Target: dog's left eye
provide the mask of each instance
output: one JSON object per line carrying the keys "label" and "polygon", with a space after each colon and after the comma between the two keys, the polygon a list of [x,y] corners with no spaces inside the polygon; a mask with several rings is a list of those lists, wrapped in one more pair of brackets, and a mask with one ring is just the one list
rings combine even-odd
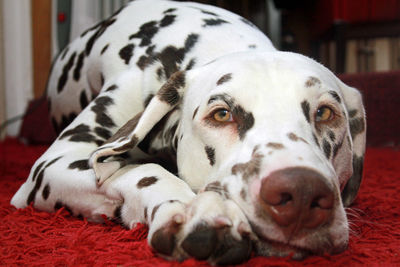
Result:
{"label": "dog's left eye", "polygon": [[219,122],[226,122],[233,121],[232,115],[230,111],[226,109],[219,109],[213,113],[213,119]]}
{"label": "dog's left eye", "polygon": [[323,106],[319,107],[316,113],[315,117],[315,121],[318,122],[327,122],[333,119],[334,115],[334,113],[332,109],[326,106]]}

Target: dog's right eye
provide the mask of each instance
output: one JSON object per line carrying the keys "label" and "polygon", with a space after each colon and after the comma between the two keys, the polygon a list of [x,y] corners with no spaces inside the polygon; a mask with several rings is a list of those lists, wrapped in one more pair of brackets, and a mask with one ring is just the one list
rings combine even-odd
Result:
{"label": "dog's right eye", "polygon": [[219,109],[213,113],[213,117],[215,121],[222,122],[228,122],[233,121],[232,115],[230,111],[226,109]]}
{"label": "dog's right eye", "polygon": [[332,109],[326,106],[322,106],[320,107],[319,107],[316,113],[315,118],[316,122],[327,122],[332,120],[334,116],[334,113]]}

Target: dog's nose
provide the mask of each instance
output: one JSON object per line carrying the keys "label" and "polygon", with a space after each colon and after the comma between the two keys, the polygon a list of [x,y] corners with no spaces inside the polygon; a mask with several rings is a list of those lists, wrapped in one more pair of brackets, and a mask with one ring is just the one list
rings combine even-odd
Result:
{"label": "dog's nose", "polygon": [[283,229],[285,233],[291,235],[303,229],[314,229],[328,222],[333,212],[334,200],[334,192],[328,185],[324,177],[316,171],[307,168],[299,167],[292,167],[279,170],[272,173],[267,177],[263,179],[260,190],[261,205],[265,211],[273,220],[277,225]]}

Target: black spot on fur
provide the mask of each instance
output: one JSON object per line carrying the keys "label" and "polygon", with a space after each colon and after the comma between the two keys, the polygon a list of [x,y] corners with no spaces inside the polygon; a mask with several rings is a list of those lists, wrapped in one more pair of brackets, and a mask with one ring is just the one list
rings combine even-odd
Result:
{"label": "black spot on fur", "polygon": [[211,147],[207,146],[205,146],[205,151],[210,164],[212,167],[215,163],[215,149]]}
{"label": "black spot on fur", "polygon": [[166,27],[172,24],[175,20],[176,16],[174,15],[166,15],[160,22],[160,27]]}
{"label": "black spot on fur", "polygon": [[176,72],[180,69],[180,65],[182,62],[184,58],[184,49],[179,49],[173,46],[168,46],[160,53],[156,55],[156,58],[162,63],[164,70],[164,71],[166,78],[169,78],[172,74]]}
{"label": "black spot on fur", "polygon": [[300,141],[304,142],[304,143],[308,144],[308,142],[303,138],[296,135],[295,133],[291,132],[287,134],[288,138],[293,141],[295,142]]}
{"label": "black spot on fur", "polygon": [[248,130],[249,130],[253,127],[254,123],[254,118],[251,112],[248,112],[244,110],[244,108],[239,105],[238,105],[234,107],[233,111],[233,115],[236,119],[237,123],[237,128],[240,139],[243,140],[244,137]]}
{"label": "black spot on fur", "polygon": [[150,21],[140,26],[139,31],[136,33],[129,36],[129,40],[134,39],[136,38],[141,39],[140,45],[141,47],[150,45],[152,39],[159,29],[157,25],[158,24],[157,21]]}
{"label": "black spot on fur", "polygon": [[[210,104],[215,101],[223,101],[228,105],[231,110],[232,114],[236,121],[237,128],[238,134],[241,140],[243,139],[248,130],[252,128],[254,124],[254,118],[251,112],[245,111],[243,107],[235,104],[235,100],[227,94],[218,94],[210,97],[208,104]],[[208,119],[207,121],[211,126],[216,127],[220,127],[224,125],[218,122],[216,122],[212,119]]]}
{"label": "black spot on fur", "polygon": [[326,157],[329,159],[331,155],[331,148],[332,150],[330,143],[324,139],[323,142],[323,149]]}
{"label": "black spot on fur", "polygon": [[46,200],[47,200],[50,194],[50,185],[48,184],[47,183],[43,189],[42,194],[43,199]]}
{"label": "black spot on fur", "polygon": [[52,160],[45,165],[46,166],[42,168],[38,174],[37,177],[35,185],[32,190],[28,196],[27,201],[27,205],[30,205],[34,200],[39,189],[40,189],[43,179],[45,170],[60,159],[61,158],[62,158],[61,156]]}
{"label": "black spot on fur", "polygon": [[114,84],[110,86],[104,91],[108,92],[116,90],[118,87],[118,86]]}
{"label": "black spot on fur", "polygon": [[243,187],[241,191],[240,190],[240,195],[242,199],[246,201],[247,199],[247,193],[245,189]]}
{"label": "black spot on fur", "polygon": [[164,70],[157,70],[158,77],[161,81],[161,77],[169,78],[173,74],[181,69],[181,65],[184,59],[186,53],[188,53],[194,46],[197,42],[199,37],[197,34],[189,34],[185,40],[183,48],[178,48],[174,46],[169,46],[165,47],[162,51],[158,53],[154,53],[153,50],[154,48],[146,51],[146,55],[141,56],[137,62],[137,66],[142,70],[143,70],[154,62],[159,61],[162,65]]}
{"label": "black spot on fur", "polygon": [[106,44],[102,49],[100,53],[100,55],[103,55],[107,50],[109,46],[109,44]]}
{"label": "black spot on fur", "polygon": [[227,82],[231,80],[232,78],[232,74],[230,73],[228,73],[224,75],[217,81],[217,85],[222,85],[222,84]]}
{"label": "black spot on fur", "polygon": [[106,140],[108,140],[112,135],[112,134],[108,129],[100,127],[96,127],[94,130],[95,133],[100,137]]}
{"label": "black spot on fur", "polygon": [[193,114],[192,119],[194,119],[199,109],[199,107],[198,107],[194,110]]}
{"label": "black spot on fur", "polygon": [[45,161],[42,162],[38,165],[37,166],[34,171],[33,175],[32,176],[32,181],[34,182],[36,179],[38,175],[38,174],[42,167],[45,163]]}
{"label": "black spot on fur", "polygon": [[85,54],[85,52],[81,52],[78,57],[77,63],[73,72],[73,77],[75,81],[79,81],[81,74],[81,70],[83,66],[84,62]]}
{"label": "black spot on fur", "polygon": [[233,166],[231,170],[232,174],[235,175],[241,174],[243,179],[246,181],[250,178],[254,176],[259,174],[261,166],[261,162],[264,156],[261,153],[257,152],[257,148],[256,150],[255,148],[252,154],[252,158],[246,163],[238,163]]}
{"label": "black spot on fur", "polygon": [[341,103],[341,99],[339,95],[334,91],[329,91],[329,94],[339,103]]}
{"label": "black spot on fur", "polygon": [[137,186],[138,189],[142,189],[143,187],[147,187],[152,185],[156,183],[158,180],[159,179],[153,176],[149,177],[145,177],[138,181]]}
{"label": "black spot on fur", "polygon": [[355,109],[351,110],[349,110],[348,113],[350,118],[354,118],[357,114],[359,112]]}
{"label": "black spot on fur", "polygon": [[96,25],[98,29],[96,31],[89,39],[86,44],[85,51],[86,55],[89,56],[92,49],[95,43],[107,29],[110,25],[111,26],[116,20],[117,19],[112,17],[108,19],[99,23],[100,24]]}
{"label": "black spot on fur", "polygon": [[76,126],[76,127],[66,131],[58,138],[63,139],[69,136],[76,135],[74,134],[86,133],[90,131],[90,129],[88,125],[82,124],[80,124]]}
{"label": "black spot on fur", "polygon": [[62,73],[58,81],[57,88],[57,92],[59,93],[63,90],[65,85],[67,81],[69,72],[73,66],[75,60],[76,54],[77,53],[73,53],[70,57],[68,61],[64,66],[62,72]]}
{"label": "black spot on fur", "polygon": [[286,147],[281,143],[271,142],[270,142],[266,144],[266,147],[271,148],[276,150],[280,150]]}
{"label": "black spot on fur", "polygon": [[304,100],[301,104],[301,107],[304,115],[308,123],[309,122],[310,124],[310,105],[308,101]]}
{"label": "black spot on fur", "polygon": [[113,99],[107,96],[101,96],[103,97],[99,97],[94,100],[95,104],[91,109],[96,115],[96,117],[95,122],[104,127],[110,128],[115,126],[115,124],[112,120],[107,113],[107,107],[113,104],[115,104],[114,103]]}
{"label": "black spot on fur", "polygon": [[163,69],[161,67],[157,69],[156,74],[157,72],[157,77],[158,81],[163,81],[165,77]]}
{"label": "black spot on fur", "polygon": [[187,65],[185,69],[185,70],[189,70],[193,69],[194,65],[195,67],[196,61],[195,59],[191,59]]}
{"label": "black spot on fur", "polygon": [[198,41],[200,35],[192,33],[188,35],[185,41],[184,48],[186,53],[190,51]]}
{"label": "black spot on fur", "polygon": [[59,138],[61,140],[65,138],[69,137],[68,141],[77,142],[86,142],[90,143],[91,142],[95,142],[96,140],[95,136],[90,133],[90,127],[84,124],[80,124],[75,127],[75,128],[65,131]]}
{"label": "black spot on fur", "polygon": [[230,23],[222,19],[203,19],[204,23],[202,26],[204,27],[213,26],[218,26],[226,23]]}
{"label": "black spot on fur", "polygon": [[140,56],[136,64],[137,64],[138,67],[142,70],[143,70],[150,64],[152,59],[150,57],[146,56]]}
{"label": "black spot on fur", "polygon": [[128,65],[130,60],[133,55],[134,48],[134,44],[129,44],[125,46],[119,51],[119,55],[122,60],[124,60],[125,64],[127,64]]}
{"label": "black spot on fur", "polygon": [[219,17],[217,14],[203,9],[200,9],[200,11],[204,14],[213,16],[218,17]]}
{"label": "black spot on fur", "polygon": [[185,85],[185,73],[183,72],[177,72],[162,86],[157,95],[161,101],[166,102],[172,106],[176,105],[179,101],[180,100],[180,96],[178,92],[178,90],[184,87]]}
{"label": "black spot on fur", "polygon": [[336,137],[333,131],[329,131],[328,134],[328,135],[330,139],[330,140],[334,142],[336,138]]}
{"label": "black spot on fur", "polygon": [[312,77],[309,77],[307,81],[305,83],[305,87],[310,87],[314,86],[318,84],[319,86],[321,83],[321,82],[318,78],[314,77],[310,76]]}
{"label": "black spot on fur", "polygon": [[70,169],[77,169],[81,171],[87,170],[91,168],[90,167],[87,159],[82,159],[84,160],[78,160],[71,163],[68,167]]}
{"label": "black spot on fur", "polygon": [[27,201],[27,205],[30,205],[34,200],[36,196],[36,194],[40,187],[43,179],[45,169],[42,169],[39,173],[37,177],[37,179],[35,185],[32,190],[28,196]]}
{"label": "black spot on fur", "polygon": [[166,10],[162,13],[166,14],[168,13],[172,13],[177,10],[176,9],[176,8],[170,8]]}
{"label": "black spot on fur", "polygon": [[80,103],[82,110],[87,106],[89,102],[85,91],[83,88],[82,91],[80,95]]}
{"label": "black spot on fur", "polygon": [[365,123],[364,118],[360,117],[358,118],[350,119],[349,124],[351,136],[353,140],[359,134],[363,133],[365,129]]}

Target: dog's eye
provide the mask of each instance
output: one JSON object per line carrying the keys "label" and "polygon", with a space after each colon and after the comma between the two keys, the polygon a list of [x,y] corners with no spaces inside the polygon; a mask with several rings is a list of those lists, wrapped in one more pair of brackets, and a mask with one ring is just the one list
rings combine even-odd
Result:
{"label": "dog's eye", "polygon": [[220,109],[216,111],[215,111],[213,115],[213,117],[216,121],[221,122],[226,122],[233,121],[232,116],[230,111],[226,109]]}
{"label": "dog's eye", "polygon": [[326,106],[323,106],[319,107],[316,113],[315,117],[315,121],[318,122],[327,122],[333,119],[334,115],[334,113],[332,109]]}

